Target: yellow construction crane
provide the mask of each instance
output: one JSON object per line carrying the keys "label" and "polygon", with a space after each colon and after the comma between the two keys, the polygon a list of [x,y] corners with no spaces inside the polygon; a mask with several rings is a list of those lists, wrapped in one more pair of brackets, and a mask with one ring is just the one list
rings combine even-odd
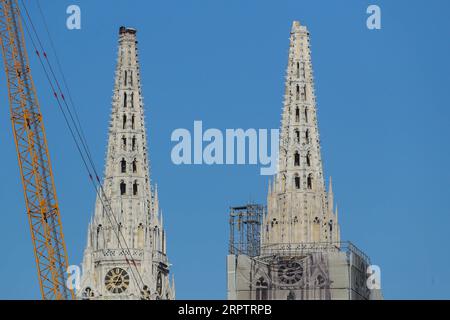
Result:
{"label": "yellow construction crane", "polygon": [[17,0],[0,0],[0,37],[8,90],[12,126],[25,198],[26,209],[30,227],[42,299],[67,299],[74,298],[74,292],[66,286],[66,272],[68,265],[67,253],[63,235],[59,208],[42,116],[31,74],[27,52],[25,45],[21,16]]}

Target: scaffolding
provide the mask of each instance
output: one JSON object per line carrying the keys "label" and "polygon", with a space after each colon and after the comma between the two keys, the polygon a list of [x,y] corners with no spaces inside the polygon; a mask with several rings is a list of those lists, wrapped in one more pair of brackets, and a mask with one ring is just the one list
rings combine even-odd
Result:
{"label": "scaffolding", "polygon": [[230,218],[229,222],[230,228],[229,249],[229,253],[233,255],[239,255],[243,254],[252,257],[260,256],[260,247],[261,227],[264,215],[266,214],[266,206],[257,204],[248,204],[244,206],[234,207],[230,207]]}
{"label": "scaffolding", "polygon": [[228,287],[230,299],[257,300],[276,300],[280,299],[307,300],[325,300],[334,299],[365,300],[382,298],[381,291],[371,291],[367,285],[369,267],[372,263],[367,255],[350,242],[316,242],[308,243],[278,243],[260,246],[258,256],[251,257],[241,256],[228,258]]}
{"label": "scaffolding", "polygon": [[366,254],[352,243],[348,241],[342,241],[340,242],[314,242],[292,243],[283,243],[267,244],[262,247],[260,252],[259,259],[270,258],[278,256],[283,257],[301,257],[311,253],[319,252],[323,253],[338,252],[345,252],[348,257],[356,256],[369,266],[371,264],[370,259]]}

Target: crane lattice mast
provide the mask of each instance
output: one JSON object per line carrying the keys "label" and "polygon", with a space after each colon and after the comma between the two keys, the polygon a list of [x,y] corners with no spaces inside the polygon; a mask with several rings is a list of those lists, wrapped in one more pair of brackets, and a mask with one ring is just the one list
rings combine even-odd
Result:
{"label": "crane lattice mast", "polygon": [[62,229],[60,214],[44,126],[35,88],[31,74],[25,43],[19,6],[17,0],[0,0],[0,37],[7,82],[12,125],[24,193],[27,214],[30,227],[42,298],[47,299],[64,299],[73,298],[73,291],[67,288],[65,275],[68,265],[68,259]]}

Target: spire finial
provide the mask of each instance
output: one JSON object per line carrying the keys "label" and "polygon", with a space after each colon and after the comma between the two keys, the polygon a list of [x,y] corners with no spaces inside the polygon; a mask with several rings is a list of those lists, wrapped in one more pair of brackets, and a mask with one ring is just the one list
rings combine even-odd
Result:
{"label": "spire finial", "polygon": [[329,179],[328,193],[331,194],[333,194],[332,183],[332,176],[330,176]]}

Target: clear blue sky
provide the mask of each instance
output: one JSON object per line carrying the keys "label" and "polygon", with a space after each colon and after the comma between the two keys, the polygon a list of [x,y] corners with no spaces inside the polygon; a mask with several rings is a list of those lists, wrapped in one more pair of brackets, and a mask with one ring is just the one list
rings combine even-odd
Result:
{"label": "clear blue sky", "polygon": [[[450,231],[450,145],[447,140],[450,135],[450,44],[449,1],[342,1],[183,0],[159,1],[41,0],[89,141],[97,167],[103,170],[117,46],[117,31],[121,24],[138,28],[143,93],[145,98],[152,179],[158,183],[168,236],[168,251],[175,275],[178,298],[206,299],[226,298],[225,265],[228,235],[228,207],[252,201],[265,202],[268,177],[260,176],[258,166],[175,166],[170,162],[171,132],[177,128],[192,128],[193,120],[202,120],[207,128],[275,128],[279,127],[291,20],[299,20],[310,29],[325,175],[333,175],[335,196],[339,207],[342,238],[353,242],[372,257],[372,262],[381,266],[384,298],[450,298]],[[38,283],[11,129],[6,90],[3,84],[0,96],[1,185],[2,220],[0,227],[1,275],[0,298],[39,298]],[[93,210],[95,197],[76,151],[39,66],[33,56],[31,63],[46,124],[70,261],[79,265],[85,244],[87,225]],[[79,4],[82,11],[82,31],[68,31],[65,26],[67,5]],[[368,4],[379,4],[382,10],[382,31],[369,31],[365,25]],[[34,1],[26,1],[39,29],[43,30]],[[1,71],[0,83],[6,84]]]}

